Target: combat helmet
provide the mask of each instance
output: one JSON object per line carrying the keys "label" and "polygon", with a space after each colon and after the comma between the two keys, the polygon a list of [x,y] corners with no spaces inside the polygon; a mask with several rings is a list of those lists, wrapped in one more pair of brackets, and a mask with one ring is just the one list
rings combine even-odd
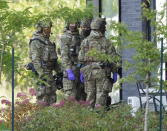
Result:
{"label": "combat helmet", "polygon": [[90,28],[91,23],[92,19],[90,17],[89,19],[85,19],[81,21],[80,27],[86,28]]}
{"label": "combat helmet", "polygon": [[52,23],[50,19],[44,19],[39,21],[38,21],[36,25],[37,32],[42,32],[43,27],[44,28],[47,28],[52,27]]}
{"label": "combat helmet", "polygon": [[94,30],[100,30],[100,29],[105,27],[106,23],[106,19],[104,18],[95,18],[91,23],[91,29]]}

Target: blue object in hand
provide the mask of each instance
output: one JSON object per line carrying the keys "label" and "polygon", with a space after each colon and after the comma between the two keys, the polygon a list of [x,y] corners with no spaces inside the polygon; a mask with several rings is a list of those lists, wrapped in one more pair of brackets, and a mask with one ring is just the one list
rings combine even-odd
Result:
{"label": "blue object in hand", "polygon": [[66,72],[67,72],[67,76],[69,80],[75,80],[75,76],[72,70],[71,69],[67,69]]}
{"label": "blue object in hand", "polygon": [[117,80],[117,73],[115,71],[113,74],[113,82],[115,83]]}
{"label": "blue object in hand", "polygon": [[84,83],[84,75],[81,71],[80,73],[80,79],[81,83]]}

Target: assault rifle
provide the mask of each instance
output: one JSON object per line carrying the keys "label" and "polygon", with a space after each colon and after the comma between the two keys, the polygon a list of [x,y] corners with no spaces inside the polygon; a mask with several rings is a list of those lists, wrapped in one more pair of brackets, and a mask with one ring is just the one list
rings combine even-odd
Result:
{"label": "assault rifle", "polygon": [[[63,73],[61,72],[59,73],[58,73],[55,75],[53,77],[56,83],[57,89],[59,89],[59,90],[63,88],[63,81],[62,83],[63,79]],[[34,74],[38,76],[38,72],[35,70],[33,63],[27,63],[29,64],[25,65],[25,68],[28,70],[30,70],[34,73],[36,73]]]}

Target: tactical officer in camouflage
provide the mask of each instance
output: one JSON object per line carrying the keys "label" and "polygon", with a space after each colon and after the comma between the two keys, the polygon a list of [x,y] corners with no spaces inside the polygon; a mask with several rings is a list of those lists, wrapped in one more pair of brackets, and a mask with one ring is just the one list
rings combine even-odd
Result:
{"label": "tactical officer in camouflage", "polygon": [[33,35],[29,42],[30,52],[30,58],[37,73],[40,80],[40,86],[37,90],[37,100],[46,102],[49,105],[55,102],[56,102],[56,85],[55,81],[53,77],[53,70],[54,70],[58,69],[57,56],[55,44],[50,41],[49,38],[50,37],[52,24],[50,20],[46,19],[45,20],[39,21],[36,26],[37,30]]}
{"label": "tactical officer in camouflage", "polygon": [[81,49],[79,53],[79,58],[78,56],[80,63],[84,65],[81,69],[80,77],[81,81],[84,81],[85,89],[87,96],[86,100],[90,102],[92,108],[93,108],[97,105],[106,106],[107,98],[109,92],[111,92],[113,83],[116,79],[114,78],[111,82],[111,72],[115,72],[116,71],[116,67],[113,63],[112,66],[106,66],[109,65],[107,61],[102,61],[102,60],[95,56],[90,56],[89,57],[88,52],[94,49],[99,52],[110,56],[112,57],[116,55],[116,51],[111,42],[105,38],[104,34],[106,29],[105,24],[106,26],[106,22],[105,19],[101,18],[97,18],[92,21],[91,26],[91,32],[89,36],[85,39],[83,41],[81,45]]}
{"label": "tactical officer in camouflage", "polygon": [[[80,34],[81,42],[90,35],[91,29],[90,25],[92,20],[92,18],[87,18],[83,20],[82,20],[80,24]],[[84,88],[84,83],[82,80],[80,83],[80,88],[79,89],[81,90],[78,90],[78,95],[80,95],[80,100],[84,100],[85,102],[86,98],[86,94]],[[81,64],[80,67],[81,69]]]}
{"label": "tactical officer in camouflage", "polygon": [[83,40],[88,36],[90,35],[91,29],[90,25],[92,20],[91,18],[86,18],[88,19],[84,19],[83,22],[82,20],[80,25],[81,31],[80,32],[81,40]]}
{"label": "tactical officer in camouflage", "polygon": [[78,92],[79,87],[80,89],[79,72],[79,67],[77,67],[78,59],[78,55],[80,47],[81,40],[80,37],[78,29],[78,27],[77,23],[68,23],[68,27],[67,27],[65,32],[64,33],[61,37],[60,39],[61,43],[61,54],[63,70],[63,89],[66,96],[66,97],[70,97],[69,96],[76,98],[74,99],[79,99]]}

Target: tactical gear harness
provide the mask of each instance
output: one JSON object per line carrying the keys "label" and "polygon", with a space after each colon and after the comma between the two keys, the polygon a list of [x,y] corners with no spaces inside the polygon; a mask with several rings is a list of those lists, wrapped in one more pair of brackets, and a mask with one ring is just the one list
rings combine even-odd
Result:
{"label": "tactical gear harness", "polygon": [[30,45],[32,41],[37,40],[41,42],[42,44],[46,45],[46,43],[40,39],[39,38],[35,38],[30,40],[29,45]]}

